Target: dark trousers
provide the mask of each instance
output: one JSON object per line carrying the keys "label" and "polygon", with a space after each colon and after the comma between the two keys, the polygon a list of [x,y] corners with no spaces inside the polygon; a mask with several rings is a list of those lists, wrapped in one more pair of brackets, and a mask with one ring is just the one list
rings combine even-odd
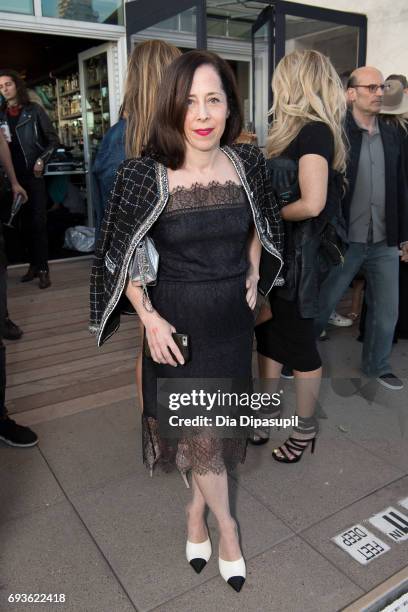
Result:
{"label": "dark trousers", "polygon": [[[404,262],[400,261],[399,266],[399,316],[394,335],[394,344],[399,338],[404,339],[408,339],[408,265]],[[359,327],[360,339],[364,338],[366,318],[367,314],[367,304],[364,297],[360,319]]]}
{"label": "dark trousers", "polygon": [[[6,360],[5,347],[2,341],[4,320],[6,312],[6,294],[7,290],[6,275],[6,267],[0,261],[0,419],[4,418],[7,414],[5,406],[6,375]],[[1,226],[0,231],[1,233]]]}
{"label": "dark trousers", "polygon": [[22,234],[24,243],[28,250],[29,264],[40,270],[48,270],[48,247],[47,224],[47,193],[44,178],[29,177],[19,181],[27,192],[28,196],[28,202],[24,204],[21,211],[22,229]]}

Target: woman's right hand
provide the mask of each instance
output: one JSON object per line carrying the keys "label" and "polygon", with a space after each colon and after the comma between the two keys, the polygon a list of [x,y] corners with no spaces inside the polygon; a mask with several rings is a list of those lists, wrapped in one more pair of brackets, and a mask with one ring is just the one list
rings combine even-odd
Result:
{"label": "woman's right hand", "polygon": [[168,322],[155,312],[144,318],[144,322],[146,337],[153,361],[157,363],[171,365],[175,367],[179,364],[184,366],[184,360],[182,355],[172,336],[177,330]]}

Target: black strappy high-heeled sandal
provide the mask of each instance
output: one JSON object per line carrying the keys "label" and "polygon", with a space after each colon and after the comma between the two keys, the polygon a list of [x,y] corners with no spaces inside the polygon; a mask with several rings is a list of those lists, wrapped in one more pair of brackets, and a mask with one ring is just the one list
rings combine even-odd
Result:
{"label": "black strappy high-heeled sandal", "polygon": [[293,428],[293,433],[299,435],[299,438],[293,435],[286,440],[283,445],[272,451],[272,458],[277,461],[284,463],[295,463],[301,460],[304,452],[311,443],[311,453],[314,453],[316,442],[316,438],[319,431],[318,423],[315,417],[302,417],[298,416],[298,425]]}

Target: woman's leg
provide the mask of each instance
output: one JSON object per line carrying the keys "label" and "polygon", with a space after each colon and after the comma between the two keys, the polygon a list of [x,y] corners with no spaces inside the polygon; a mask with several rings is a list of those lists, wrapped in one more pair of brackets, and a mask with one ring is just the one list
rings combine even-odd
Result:
{"label": "woman's leg", "polygon": [[242,556],[235,522],[230,513],[227,472],[225,469],[222,473],[218,474],[210,472],[204,475],[199,474],[193,471],[193,483],[197,485],[202,497],[205,502],[213,513],[216,519],[220,535],[219,546],[219,556],[226,561],[233,561],[238,560]]}
{"label": "woman's leg", "polygon": [[261,324],[271,319],[272,317],[272,312],[269,304],[265,303],[263,303],[260,308],[257,316],[255,324],[256,326]]}
{"label": "woman's leg", "polygon": [[280,363],[259,353],[258,355],[259,379],[279,379],[283,365]]}
{"label": "woman's leg", "polygon": [[322,375],[322,366],[317,369],[312,371],[304,372],[294,370],[296,389],[297,415],[304,418],[308,418],[313,416],[315,411],[316,402],[319,394]]}
{"label": "woman's leg", "polygon": [[311,441],[315,438],[318,431],[318,423],[314,416],[316,404],[320,388],[322,373],[321,367],[316,370],[305,372],[294,370],[295,383],[296,387],[296,414],[298,418],[298,425],[293,428],[292,439],[297,441],[291,444],[289,439],[282,447],[274,450],[274,455],[279,458],[286,458],[290,461],[295,460],[305,449]]}
{"label": "woman's leg", "polygon": [[203,542],[209,537],[205,523],[205,514],[206,502],[197,483],[193,472],[192,479],[192,491],[193,495],[191,500],[187,505],[186,509],[187,527],[187,538],[190,542],[197,543]]}
{"label": "woman's leg", "polygon": [[[271,359],[258,353],[258,364],[260,384],[260,391],[271,395],[276,392],[277,385],[282,367],[282,365]],[[258,427],[251,429],[248,439],[253,445],[260,445],[265,443],[269,440],[270,434],[270,425],[259,425]],[[266,418],[278,418],[281,412],[280,406],[277,407],[270,406],[259,409],[259,416]]]}

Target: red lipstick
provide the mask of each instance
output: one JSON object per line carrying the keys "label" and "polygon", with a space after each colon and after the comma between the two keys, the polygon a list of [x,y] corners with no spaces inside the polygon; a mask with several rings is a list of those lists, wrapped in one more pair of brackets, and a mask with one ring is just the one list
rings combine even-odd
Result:
{"label": "red lipstick", "polygon": [[201,136],[207,136],[212,132],[214,128],[209,128],[205,129],[200,129],[194,130],[195,133]]}

